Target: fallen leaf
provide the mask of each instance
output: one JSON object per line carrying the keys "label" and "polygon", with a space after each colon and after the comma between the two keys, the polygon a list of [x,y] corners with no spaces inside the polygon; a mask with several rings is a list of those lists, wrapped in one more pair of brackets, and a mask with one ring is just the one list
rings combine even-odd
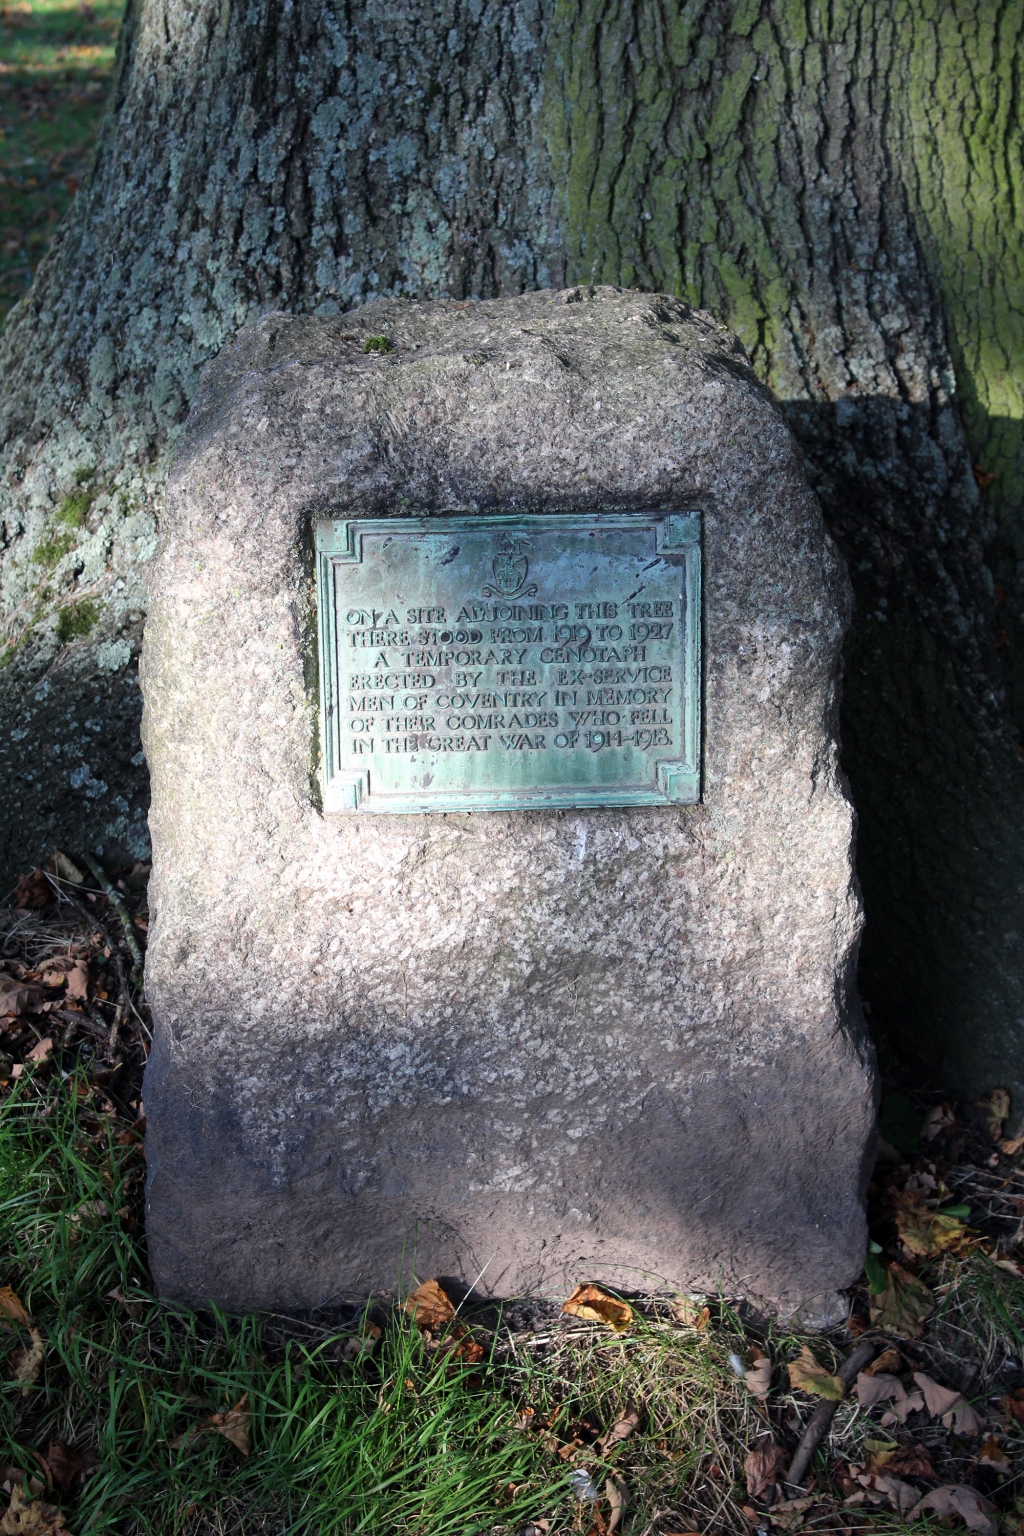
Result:
{"label": "fallen leaf", "polygon": [[458,1341],[452,1351],[452,1356],[468,1364],[476,1364],[483,1360],[485,1353],[484,1346],[474,1339],[467,1329],[462,1329],[460,1325],[456,1324]]}
{"label": "fallen leaf", "polygon": [[228,1440],[246,1457],[250,1454],[249,1428],[251,1419],[247,1392],[232,1409],[212,1415],[208,1421],[204,1421],[203,1428],[212,1430]]}
{"label": "fallen leaf", "polygon": [[897,1373],[901,1370],[903,1363],[902,1358],[898,1350],[890,1346],[883,1350],[881,1354],[866,1368],[865,1374],[873,1376],[883,1373]]}
{"label": "fallen leaf", "polygon": [[47,905],[53,897],[53,891],[42,870],[37,868],[30,873],[19,878],[16,884],[14,894],[14,907],[23,910],[36,910]]}
{"label": "fallen leaf", "polygon": [[921,1139],[926,1143],[936,1138],[939,1134],[952,1128],[956,1122],[956,1117],[947,1103],[934,1107],[929,1113],[925,1120],[921,1133]]}
{"label": "fallen leaf", "polygon": [[1024,1388],[1020,1388],[1014,1392],[1005,1394],[1002,1400],[1007,1426],[1013,1421],[1019,1423],[1024,1423]]}
{"label": "fallen leaf", "polygon": [[958,1515],[971,1530],[981,1532],[983,1536],[996,1536],[995,1510],[992,1504],[974,1489],[963,1485],[944,1485],[925,1495],[909,1512],[909,1518],[913,1519],[930,1509],[940,1520],[949,1515]]}
{"label": "fallen leaf", "polygon": [[868,1408],[906,1395],[905,1389],[897,1376],[886,1373],[871,1374],[867,1372],[859,1372],[857,1379],[856,1388],[859,1405],[863,1408]]}
{"label": "fallen leaf", "polygon": [[887,1471],[904,1477],[937,1478],[926,1447],[911,1443],[897,1448],[891,1455],[887,1463]]}
{"label": "fallen leaf", "polygon": [[799,1356],[787,1366],[791,1385],[795,1389],[804,1391],[831,1401],[840,1401],[845,1395],[845,1387],[840,1379],[826,1370],[817,1360],[808,1346],[804,1345]]}
{"label": "fallen leaf", "polygon": [[89,976],[87,968],[79,961],[66,976],[66,996],[70,999],[84,1001],[88,999],[88,988]]}
{"label": "fallen leaf", "polygon": [[96,1225],[111,1214],[109,1206],[102,1200],[98,1199],[81,1203],[70,1218],[72,1223],[77,1226],[86,1225]]}
{"label": "fallen leaf", "polygon": [[949,1412],[962,1401],[962,1394],[955,1390],[942,1387],[926,1374],[922,1372],[914,1372],[914,1380],[923,1392],[929,1414],[937,1418]]}
{"label": "fallen leaf", "polygon": [[752,1498],[760,1498],[768,1488],[774,1486],[779,1476],[787,1467],[789,1458],[786,1449],[772,1439],[755,1445],[747,1452],[744,1462],[744,1471],[748,1495]]}
{"label": "fallen leaf", "polygon": [[63,1522],[62,1512],[55,1506],[25,1498],[20,1486],[13,1486],[10,1505],[0,1522],[0,1532],[5,1536],[71,1536]]}
{"label": "fallen leaf", "polygon": [[996,1088],[984,1094],[975,1102],[973,1107],[979,1109],[982,1113],[987,1131],[992,1141],[998,1144],[1001,1138],[1002,1126],[1010,1114],[1010,1092],[1004,1088]]}
{"label": "fallen leaf", "polygon": [[814,1496],[803,1496],[791,1500],[778,1502],[772,1505],[769,1516],[773,1525],[776,1525],[785,1530],[792,1529],[802,1524],[803,1513],[815,1503]]}
{"label": "fallen leaf", "polygon": [[32,1319],[16,1294],[10,1286],[2,1286],[0,1290],[0,1310],[13,1321],[27,1327],[31,1327]]}
{"label": "fallen leaf", "polygon": [[914,1338],[921,1336],[924,1321],[934,1309],[935,1301],[933,1294],[925,1284],[894,1262],[887,1269],[885,1290],[878,1295],[870,1309],[871,1322],[877,1327],[901,1337]]}
{"label": "fallen leaf", "polygon": [[43,991],[39,986],[13,977],[4,972],[0,972],[0,1015],[8,1015],[13,1018],[38,1007],[43,997]]}
{"label": "fallen leaf", "polygon": [[371,1353],[383,1330],[378,1326],[369,1322],[364,1325],[361,1334],[347,1339],[342,1351],[342,1355],[345,1360],[351,1362]]}
{"label": "fallen leaf", "polygon": [[602,1454],[606,1454],[612,1447],[628,1438],[639,1423],[639,1413],[631,1407],[626,1413],[616,1420],[608,1431],[596,1441],[596,1446]]}
{"label": "fallen leaf", "polygon": [[412,1318],[417,1327],[433,1329],[441,1327],[455,1317],[455,1306],[436,1280],[431,1279],[419,1286],[407,1299],[403,1308]]}
{"label": "fallen leaf", "polygon": [[51,1037],[45,1037],[36,1044],[26,1055],[26,1060],[36,1064],[40,1064],[48,1059],[53,1049],[53,1041]]}
{"label": "fallen leaf", "polygon": [[98,1460],[94,1452],[77,1449],[61,1441],[51,1440],[45,1457],[45,1465],[53,1482],[66,1495],[73,1495],[79,1490],[86,1476],[96,1468]]}
{"label": "fallen leaf", "polygon": [[1024,1149],[1024,1133],[1020,1137],[1013,1139],[1004,1139],[1000,1140],[999,1145],[1000,1150],[1006,1157],[1014,1157]]}
{"label": "fallen leaf", "polygon": [[26,1348],[16,1350],[11,1354],[9,1362],[13,1372],[12,1379],[25,1390],[35,1382],[39,1376],[44,1356],[44,1347],[41,1333],[34,1326],[30,1331],[30,1345]]}
{"label": "fallen leaf", "polygon": [[683,1295],[678,1295],[673,1298],[671,1305],[674,1318],[678,1322],[701,1331],[707,1328],[710,1320],[710,1308],[688,1297]]}
{"label": "fallen leaf", "polygon": [[934,1417],[940,1417],[947,1428],[954,1428],[956,1433],[968,1436],[980,1434],[983,1427],[983,1421],[960,1393],[941,1387],[924,1373],[914,1372],[914,1379],[922,1390],[929,1413]]}
{"label": "fallen leaf", "polygon": [[48,872],[57,878],[76,885],[83,885],[85,877],[83,873],[66,854],[59,850],[55,849],[47,865]]}
{"label": "fallen leaf", "polygon": [[606,1479],[605,1490],[605,1495],[610,1508],[610,1512],[607,1524],[607,1530],[610,1536],[619,1526],[629,1501],[629,1494],[627,1486],[619,1476],[613,1476]]}
{"label": "fallen leaf", "polygon": [[958,1217],[930,1209],[921,1199],[906,1191],[899,1191],[893,1197],[893,1210],[900,1239],[910,1253],[923,1257],[933,1256],[945,1251],[957,1251],[969,1237],[968,1229]]}
{"label": "fallen leaf", "polygon": [[588,1321],[602,1322],[618,1333],[625,1332],[631,1323],[633,1315],[632,1310],[627,1304],[594,1285],[579,1285],[562,1305],[561,1311]]}
{"label": "fallen leaf", "polygon": [[748,1389],[755,1397],[765,1399],[769,1394],[772,1372],[772,1364],[770,1359],[764,1352],[754,1347],[749,1353],[745,1377],[745,1382]]}
{"label": "fallen leaf", "polygon": [[887,1500],[898,1513],[908,1512],[918,1501],[918,1490],[911,1485],[887,1473],[872,1473],[866,1472],[857,1475],[857,1481],[861,1483],[871,1503],[880,1503]]}
{"label": "fallen leaf", "polygon": [[988,1466],[1001,1473],[1008,1474],[1011,1469],[1010,1461],[995,1435],[989,1435],[978,1448],[977,1457],[979,1464]]}

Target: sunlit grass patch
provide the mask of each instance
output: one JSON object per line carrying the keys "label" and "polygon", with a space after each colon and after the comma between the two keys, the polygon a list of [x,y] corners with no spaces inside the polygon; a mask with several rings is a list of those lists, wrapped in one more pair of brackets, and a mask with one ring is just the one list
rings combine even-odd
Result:
{"label": "sunlit grass patch", "polygon": [[89,165],[110,82],[122,5],[106,0],[88,6],[57,0],[23,0],[20,4],[0,5],[0,313],[0,321],[25,290]]}

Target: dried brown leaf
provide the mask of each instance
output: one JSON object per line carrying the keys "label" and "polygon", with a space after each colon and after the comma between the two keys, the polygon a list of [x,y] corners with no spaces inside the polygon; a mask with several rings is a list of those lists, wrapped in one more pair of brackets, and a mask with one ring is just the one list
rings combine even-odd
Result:
{"label": "dried brown leaf", "polygon": [[845,1386],[838,1377],[830,1373],[818,1361],[808,1346],[804,1345],[797,1359],[787,1366],[791,1386],[796,1390],[801,1390],[831,1401],[840,1401],[845,1395]]}
{"label": "dried brown leaf", "polygon": [[1009,1474],[1011,1467],[1010,1462],[1005,1451],[995,1435],[989,1435],[978,1448],[977,1457],[979,1464],[988,1466],[1001,1473]]}
{"label": "dried brown leaf", "polygon": [[219,1434],[229,1441],[245,1456],[250,1455],[250,1446],[249,1431],[251,1419],[247,1392],[233,1408],[212,1415],[202,1426]]}
{"label": "dried brown leaf", "polygon": [[628,1438],[639,1423],[639,1413],[631,1407],[625,1414],[618,1418],[608,1431],[596,1441],[597,1447],[602,1454],[606,1454],[612,1447]]}
{"label": "dried brown leaf", "polygon": [[897,1512],[908,1512],[918,1501],[918,1491],[911,1485],[892,1475],[887,1470],[883,1473],[866,1472],[857,1475],[857,1480],[865,1489],[871,1502],[876,1503],[888,1501]]}
{"label": "dried brown leaf", "polygon": [[404,1309],[413,1319],[417,1327],[432,1329],[438,1328],[451,1321],[455,1316],[455,1306],[436,1280],[431,1279],[425,1282],[409,1295],[405,1303]]}
{"label": "dried brown leaf", "polygon": [[2,1286],[0,1290],[0,1310],[13,1321],[27,1327],[32,1327],[32,1318],[14,1291],[10,1286]]}
{"label": "dried brown leaf", "polygon": [[26,1055],[26,1060],[38,1065],[47,1060],[53,1051],[53,1039],[48,1036],[39,1041]]}
{"label": "dried brown leaf", "polygon": [[43,996],[42,989],[24,981],[16,979],[0,971],[0,1015],[19,1016],[23,1013],[38,1006]]}
{"label": "dried brown leaf", "polygon": [[871,1322],[877,1327],[905,1338],[918,1338],[923,1331],[924,1321],[935,1308],[935,1296],[925,1284],[894,1262],[887,1268],[885,1289],[874,1298],[870,1311]]}
{"label": "dried brown leaf", "polygon": [[889,1473],[903,1477],[914,1477],[938,1480],[928,1452],[924,1446],[912,1443],[898,1447],[891,1455],[886,1465],[886,1469]]}
{"label": "dried brown leaf", "polygon": [[66,1495],[72,1495],[77,1492],[85,1478],[99,1464],[94,1452],[75,1448],[62,1441],[50,1440],[45,1459],[45,1466],[53,1483]]}
{"label": "dried brown leaf", "polygon": [[788,1464],[788,1452],[774,1440],[760,1442],[747,1451],[744,1462],[744,1472],[748,1494],[752,1498],[761,1498],[767,1489],[774,1486],[778,1478]]}
{"label": "dried brown leaf", "polygon": [[629,1502],[629,1492],[626,1484],[619,1476],[613,1476],[606,1479],[605,1490],[605,1495],[608,1502],[610,1511],[607,1523],[607,1531],[610,1535],[618,1529]]}
{"label": "dried brown leaf", "polygon": [[995,1510],[991,1503],[974,1489],[963,1485],[943,1485],[925,1495],[909,1512],[910,1519],[932,1510],[940,1520],[950,1515],[959,1516],[971,1530],[979,1532],[984,1536],[996,1536]]}
{"label": "dried brown leaf", "polygon": [[923,1392],[928,1413],[934,1417],[941,1417],[952,1410],[963,1401],[962,1396],[958,1391],[942,1387],[924,1372],[914,1372],[914,1380]]}
{"label": "dried brown leaf", "polygon": [[63,1516],[59,1508],[33,1499],[26,1499],[19,1485],[12,1488],[10,1504],[0,1523],[0,1533],[4,1536],[71,1536],[63,1522]]}
{"label": "dried brown leaf", "polygon": [[708,1327],[710,1320],[710,1308],[684,1295],[677,1295],[672,1299],[671,1308],[674,1319],[681,1324],[703,1331]]}
{"label": "dried brown leaf", "polygon": [[772,1364],[768,1355],[755,1347],[749,1352],[746,1367],[745,1383],[751,1394],[760,1399],[768,1398],[772,1374]]}
{"label": "dried brown leaf", "polygon": [[66,996],[70,999],[84,1001],[88,998],[89,975],[86,966],[79,962],[68,972],[66,980]]}
{"label": "dried brown leaf", "polygon": [[19,878],[16,884],[14,894],[14,907],[23,910],[36,910],[45,906],[53,899],[53,890],[41,869],[37,868],[30,873]]}
{"label": "dried brown leaf", "polygon": [[632,1310],[627,1304],[595,1285],[579,1285],[562,1305],[561,1312],[586,1320],[604,1323],[618,1333],[625,1332],[631,1323],[633,1315]]}
{"label": "dried brown leaf", "polygon": [[347,1339],[342,1351],[343,1358],[348,1361],[354,1361],[370,1354],[381,1335],[381,1328],[372,1323],[366,1323],[360,1335]]}
{"label": "dried brown leaf", "polygon": [[1011,1422],[1024,1423],[1024,1387],[1003,1396],[1002,1403],[1008,1427]]}
{"label": "dried brown leaf", "polygon": [[936,1106],[931,1110],[926,1118],[921,1131],[921,1140],[926,1143],[931,1141],[942,1132],[950,1130],[956,1124],[956,1117],[946,1102],[941,1105]]}
{"label": "dried brown leaf", "polygon": [[26,1348],[15,1350],[10,1357],[9,1363],[12,1370],[12,1379],[26,1389],[38,1379],[44,1358],[44,1350],[42,1334],[33,1326],[30,1330],[30,1345]]}

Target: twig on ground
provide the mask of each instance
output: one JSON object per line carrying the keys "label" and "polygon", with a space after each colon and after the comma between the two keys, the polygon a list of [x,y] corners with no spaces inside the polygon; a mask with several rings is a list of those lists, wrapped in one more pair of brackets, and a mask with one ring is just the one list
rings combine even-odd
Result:
{"label": "twig on ground", "polygon": [[117,913],[124,932],[125,944],[132,956],[134,964],[132,982],[135,986],[142,986],[143,966],[143,958],[141,950],[133,931],[131,919],[123,900],[107,876],[101,865],[88,852],[84,857],[89,868]]}
{"label": "twig on ground", "polygon": [[[838,1407],[838,1401],[823,1399],[813,1413],[800,1440],[785,1478],[785,1482],[793,1486],[800,1487],[812,1459],[830,1425]],[[849,1387],[882,1346],[878,1340],[863,1341],[850,1354],[836,1373],[845,1388]]]}

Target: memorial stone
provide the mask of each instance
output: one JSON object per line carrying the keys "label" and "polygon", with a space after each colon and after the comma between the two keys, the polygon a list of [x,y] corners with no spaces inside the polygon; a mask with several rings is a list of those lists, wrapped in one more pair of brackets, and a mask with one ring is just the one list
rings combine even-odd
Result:
{"label": "memorial stone", "polygon": [[583,1280],[629,1289],[716,1288],[819,1321],[836,1316],[864,1258],[863,1188],[873,1127],[874,1069],[853,982],[861,915],[852,862],[853,820],[839,768],[835,721],[848,584],[782,415],[731,336],[709,317],[663,297],[588,288],[467,304],[384,301],[331,321],[272,314],[246,330],[208,367],[179,447],[154,572],[142,670],[154,857],[147,987],[157,1029],[146,1077],[149,1254],[162,1293],[188,1303],[306,1309],[442,1275],[492,1295],[561,1295]]}

